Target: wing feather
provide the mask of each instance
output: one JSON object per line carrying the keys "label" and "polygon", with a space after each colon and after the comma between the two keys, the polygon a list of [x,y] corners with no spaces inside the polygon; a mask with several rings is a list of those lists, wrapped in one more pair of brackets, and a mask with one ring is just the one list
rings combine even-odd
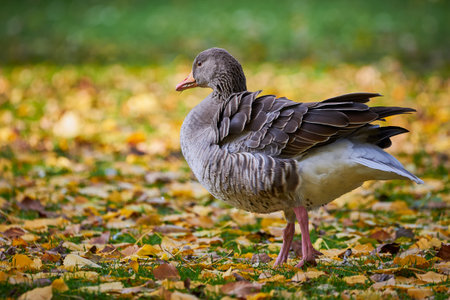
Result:
{"label": "wing feather", "polygon": [[406,132],[402,127],[382,127],[371,125],[371,122],[393,115],[412,112],[413,109],[397,107],[370,107],[365,104],[372,98],[381,95],[373,93],[355,93],[338,96],[320,102],[298,103],[285,98],[277,98],[271,95],[258,96],[261,91],[256,92],[244,92],[233,94],[223,105],[217,116],[217,121],[219,140],[219,145],[226,147],[231,151],[263,152],[270,155],[282,157],[294,157],[304,155],[309,149],[330,143],[344,137],[359,139],[383,147],[387,147],[391,144],[389,138],[394,135]]}

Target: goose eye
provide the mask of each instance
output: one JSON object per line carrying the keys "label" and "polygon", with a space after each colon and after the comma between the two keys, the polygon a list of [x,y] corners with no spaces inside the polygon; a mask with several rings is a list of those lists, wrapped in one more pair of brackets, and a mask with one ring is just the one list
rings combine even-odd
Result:
{"label": "goose eye", "polygon": [[202,62],[198,62],[197,65],[199,68],[202,64]]}

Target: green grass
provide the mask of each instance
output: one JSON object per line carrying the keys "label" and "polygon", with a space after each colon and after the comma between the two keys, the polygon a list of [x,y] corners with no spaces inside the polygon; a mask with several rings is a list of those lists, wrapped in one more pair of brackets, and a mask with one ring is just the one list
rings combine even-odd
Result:
{"label": "green grass", "polygon": [[146,1],[142,0],[128,1],[115,0],[106,2],[42,0],[38,4],[30,0],[20,1],[4,0],[0,14],[0,55],[5,63],[21,63],[49,61],[60,63],[106,63],[125,62],[136,64],[170,62],[181,57],[190,59],[202,49],[217,46],[228,48],[239,57],[248,61],[297,61],[305,59],[314,59],[321,63],[332,64],[343,61],[356,62],[378,60],[388,56],[396,57],[412,68],[432,70],[438,68],[448,68],[448,53],[450,30],[448,15],[450,2],[444,0],[430,1],[362,1],[352,0],[338,1],[258,1],[254,0],[238,1]]}

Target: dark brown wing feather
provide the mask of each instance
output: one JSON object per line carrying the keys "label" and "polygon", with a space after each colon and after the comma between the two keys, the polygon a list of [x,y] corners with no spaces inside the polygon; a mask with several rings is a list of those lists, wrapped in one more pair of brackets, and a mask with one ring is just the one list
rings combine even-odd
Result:
{"label": "dark brown wing feather", "polygon": [[364,104],[372,98],[381,95],[372,93],[356,93],[343,95],[325,100],[321,102],[298,103],[285,98],[277,98],[271,94],[258,97],[259,92],[245,92],[234,94],[229,98],[218,115],[218,122],[219,144],[234,152],[248,151],[253,152],[263,152],[267,154],[282,157],[295,157],[303,154],[309,149],[330,143],[344,137],[358,135],[359,139],[363,138],[365,142],[373,143],[383,148],[390,146],[390,137],[408,131],[400,127],[381,127],[369,124],[372,122],[393,115],[416,111],[410,108],[392,107],[370,107]]}

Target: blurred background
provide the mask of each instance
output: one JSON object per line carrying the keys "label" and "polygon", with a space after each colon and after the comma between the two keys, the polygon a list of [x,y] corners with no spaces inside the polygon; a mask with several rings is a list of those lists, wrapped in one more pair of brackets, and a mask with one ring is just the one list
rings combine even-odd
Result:
{"label": "blurred background", "polygon": [[59,64],[100,63],[157,64],[170,62],[177,58],[191,58],[201,50],[214,46],[220,46],[228,49],[246,63],[267,61],[281,63],[292,61],[313,60],[318,64],[334,64],[339,62],[366,63],[386,57],[393,57],[409,68],[419,71],[448,71],[450,50],[449,1],[441,0],[375,1],[346,0],[342,1],[253,1],[212,1],[206,2],[198,0],[152,1],[138,0],[86,1],[30,0],[12,1],[4,0],[0,12],[0,55],[2,63],[7,64],[46,62]]}

